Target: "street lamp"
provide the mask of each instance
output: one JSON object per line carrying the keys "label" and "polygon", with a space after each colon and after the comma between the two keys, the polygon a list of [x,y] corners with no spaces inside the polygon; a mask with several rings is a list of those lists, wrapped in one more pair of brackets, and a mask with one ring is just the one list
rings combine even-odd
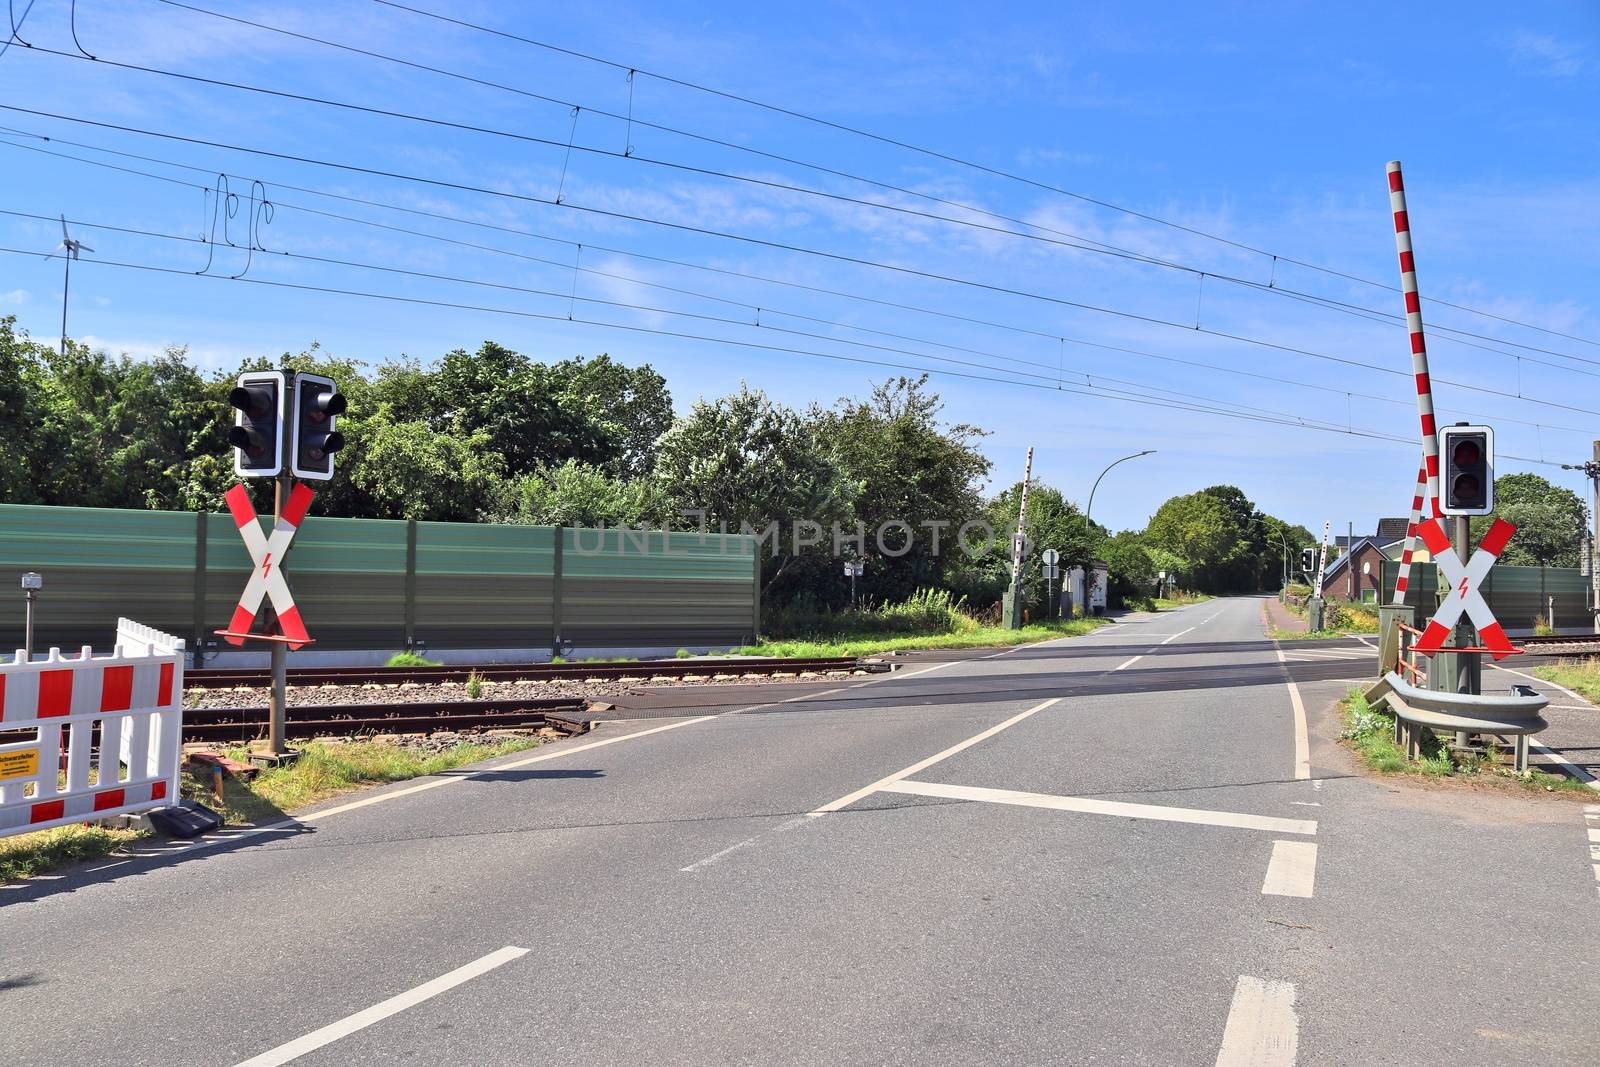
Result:
{"label": "street lamp", "polygon": [[1144,450],[1118,459],[1107,465],[1100,473],[1093,484],[1085,512],[1086,528],[1092,530],[1089,524],[1094,496],[1100,481],[1111,468],[1123,462],[1147,455],[1153,454],[1158,450]]}

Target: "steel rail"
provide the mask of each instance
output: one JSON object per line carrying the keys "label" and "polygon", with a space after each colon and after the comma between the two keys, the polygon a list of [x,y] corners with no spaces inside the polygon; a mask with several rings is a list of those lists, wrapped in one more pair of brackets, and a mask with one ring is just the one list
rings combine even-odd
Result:
{"label": "steel rail", "polygon": [[[806,671],[885,670],[886,665],[862,664],[855,656],[799,659],[741,658],[569,664],[539,663],[470,665],[427,667],[343,667],[301,668],[289,672],[289,685],[347,685],[464,682],[474,675],[485,681],[532,679],[584,680],[593,678],[645,680],[656,677],[682,677],[720,674],[771,675]],[[197,689],[264,686],[271,680],[265,668],[195,668],[185,672],[185,686]]]}
{"label": "steel rail", "polygon": [[[542,725],[550,715],[566,716],[586,711],[587,701],[575,699],[522,699],[331,705],[314,705],[288,709],[287,735],[296,738],[393,733],[427,733],[496,727],[526,727]],[[268,724],[266,707],[185,708],[182,733],[185,741],[249,741],[265,736]]]}

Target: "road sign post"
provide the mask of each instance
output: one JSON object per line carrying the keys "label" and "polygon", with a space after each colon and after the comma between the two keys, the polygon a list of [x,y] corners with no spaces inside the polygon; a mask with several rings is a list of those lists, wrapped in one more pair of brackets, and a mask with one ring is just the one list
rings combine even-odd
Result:
{"label": "road sign post", "polygon": [[1057,613],[1052,609],[1053,599],[1053,582],[1059,575],[1058,566],[1059,554],[1058,550],[1052,548],[1043,550],[1041,554],[1042,571],[1047,584],[1046,595],[1045,613],[1046,617],[1051,619],[1055,618]]}
{"label": "road sign post", "polygon": [[844,566],[844,574],[850,578],[851,590],[851,609],[855,608],[857,603],[856,580],[864,574],[864,563],[860,561],[845,561]]}
{"label": "road sign post", "polygon": [[25,595],[25,633],[24,650],[27,658],[31,661],[34,641],[34,618],[35,600],[37,592],[42,589],[43,583],[42,575],[35,572],[26,572],[21,577],[21,586]]}

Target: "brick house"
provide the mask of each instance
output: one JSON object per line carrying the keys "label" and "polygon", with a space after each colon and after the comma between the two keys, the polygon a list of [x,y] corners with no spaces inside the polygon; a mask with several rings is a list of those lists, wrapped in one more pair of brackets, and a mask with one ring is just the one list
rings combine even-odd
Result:
{"label": "brick house", "polygon": [[[1354,602],[1382,600],[1382,563],[1398,558],[1403,546],[1408,522],[1407,518],[1385,518],[1379,520],[1377,533],[1372,535],[1357,535],[1352,544],[1348,537],[1335,538],[1335,546],[1341,550],[1339,558],[1330,562],[1324,576],[1324,595]],[[1414,559],[1419,562],[1427,560],[1425,549],[1419,544]]]}

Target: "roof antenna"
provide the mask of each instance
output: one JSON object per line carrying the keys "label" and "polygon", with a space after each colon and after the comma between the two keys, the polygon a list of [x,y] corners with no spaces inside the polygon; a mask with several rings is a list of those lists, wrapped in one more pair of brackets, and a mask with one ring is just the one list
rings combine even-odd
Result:
{"label": "roof antenna", "polygon": [[70,263],[79,258],[82,251],[94,252],[93,248],[71,237],[63,214],[61,218],[63,237],[61,244],[44,258],[49,259],[59,252],[64,255],[65,271],[63,289],[61,355],[66,355],[68,295],[70,283]]}

